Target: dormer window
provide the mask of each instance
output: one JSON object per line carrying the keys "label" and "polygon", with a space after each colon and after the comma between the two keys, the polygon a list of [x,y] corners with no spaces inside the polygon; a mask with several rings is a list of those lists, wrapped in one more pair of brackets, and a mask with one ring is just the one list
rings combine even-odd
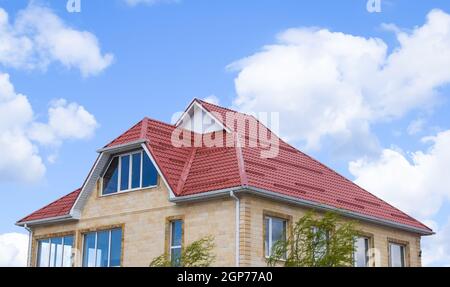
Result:
{"label": "dormer window", "polygon": [[105,195],[129,191],[151,187],[157,185],[157,170],[144,150],[130,153],[118,155],[113,157],[106,171],[103,176],[102,194]]}

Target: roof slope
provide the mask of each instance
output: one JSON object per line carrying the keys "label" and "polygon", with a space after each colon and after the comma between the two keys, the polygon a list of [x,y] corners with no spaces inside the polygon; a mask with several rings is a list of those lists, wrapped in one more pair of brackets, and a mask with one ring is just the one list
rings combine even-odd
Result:
{"label": "roof slope", "polygon": [[18,222],[28,222],[32,221],[58,217],[68,215],[80,192],[82,188],[80,188],[64,196],[59,199],[36,211],[20,220]]}
{"label": "roof slope", "polygon": [[[207,147],[203,145],[196,147],[175,147],[172,143],[171,138],[176,126],[145,118],[120,136],[104,147],[112,147],[145,139],[147,147],[174,194],[177,197],[236,187],[251,187],[272,192],[306,201],[329,206],[358,214],[404,225],[432,232],[428,227],[394,207],[390,205],[314,159],[296,149],[280,139],[261,123],[257,122],[258,129],[279,140],[279,154],[273,158],[261,158],[261,153],[264,149],[261,144],[266,144],[258,139],[252,137],[247,126],[227,125],[226,120],[221,123],[231,131],[233,147]],[[46,218],[68,214],[78,194],[79,189],[23,219],[20,222]],[[220,118],[225,119],[228,112],[242,117],[252,117],[244,114],[199,100],[195,99],[208,112],[220,114]],[[222,138],[223,142],[230,134],[224,131],[202,135],[189,132],[192,138]],[[242,148],[236,145],[237,141],[244,143]],[[259,145],[248,145],[252,141]]]}

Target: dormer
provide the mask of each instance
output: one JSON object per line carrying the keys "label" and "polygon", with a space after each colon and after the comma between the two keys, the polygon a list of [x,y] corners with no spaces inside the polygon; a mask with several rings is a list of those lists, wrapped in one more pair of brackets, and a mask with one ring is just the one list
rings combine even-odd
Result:
{"label": "dormer", "polygon": [[211,133],[216,131],[229,130],[222,124],[222,120],[218,119],[219,115],[215,115],[214,113],[207,110],[202,106],[199,100],[195,99],[189,106],[177,122],[176,126],[196,133],[201,134]]}

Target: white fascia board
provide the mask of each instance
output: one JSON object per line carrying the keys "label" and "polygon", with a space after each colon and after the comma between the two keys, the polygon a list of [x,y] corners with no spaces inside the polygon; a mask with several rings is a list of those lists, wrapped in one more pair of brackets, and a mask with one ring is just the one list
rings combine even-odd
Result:
{"label": "white fascia board", "polygon": [[228,133],[229,133],[232,131],[227,127],[220,121],[210,112],[206,110],[203,106],[196,101],[193,101],[187,109],[177,121],[174,125],[178,127],[181,124],[186,116],[190,114],[190,111],[196,107],[198,107],[199,108],[209,116],[221,127]]}

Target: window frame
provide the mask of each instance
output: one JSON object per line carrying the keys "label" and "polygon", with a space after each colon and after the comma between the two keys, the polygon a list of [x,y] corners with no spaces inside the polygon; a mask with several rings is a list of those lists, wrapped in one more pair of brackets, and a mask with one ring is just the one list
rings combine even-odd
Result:
{"label": "window frame", "polygon": [[[172,261],[172,250],[175,249],[180,249],[181,252],[183,247],[184,231],[184,220],[181,218],[174,218],[176,219],[169,220],[169,239],[168,237],[169,257],[171,263]],[[180,245],[176,245],[174,246],[172,245],[172,241],[174,233],[173,227],[174,227],[175,222],[181,222],[181,232]]]}
{"label": "window frame", "polygon": [[[114,226],[112,227],[93,230],[89,230],[83,231],[81,233],[82,242],[81,247],[81,267],[86,268],[92,268],[88,266],[84,266],[85,256],[85,246],[86,240],[85,236],[94,233],[95,235],[95,257],[94,259],[95,265],[97,265],[98,245],[98,233],[108,231],[108,266],[104,267],[104,268],[117,267],[122,267],[123,256],[124,248],[124,230],[123,226]],[[111,262],[111,258],[112,232],[115,230],[121,230],[121,235],[120,244],[121,248],[120,253],[120,264],[117,266],[110,266]],[[100,266],[93,266],[93,268],[102,268]]]}
{"label": "window frame", "polygon": [[[73,253],[75,249],[75,237],[76,237],[74,233],[69,233],[65,234],[61,234],[49,235],[41,236],[35,239],[36,245],[35,251],[36,256],[34,262],[36,267],[44,267],[42,268],[48,267],[63,268],[72,267],[74,264],[74,258]],[[52,246],[51,239],[61,239],[61,244],[62,248],[61,253],[61,266],[51,266],[51,244]],[[40,266],[40,261],[41,247],[40,242],[42,242],[46,240],[49,245],[47,266]],[[65,244],[65,237],[72,237],[72,242],[70,256],[70,266],[64,266]],[[56,264],[56,253],[54,260]]]}
{"label": "window frame", "polygon": [[[154,162],[145,150],[137,150],[129,152],[114,155],[110,158],[109,162],[101,176],[100,196],[103,197],[111,196],[141,190],[154,188],[158,186],[158,182],[159,174]],[[106,173],[110,167],[112,163],[115,158],[118,158],[118,163],[117,170],[118,168],[117,185],[117,191],[108,194],[104,194],[104,177]],[[151,162],[154,166],[157,173],[157,181],[155,185],[143,187],[143,183],[144,153],[149,157]],[[139,178],[140,185],[136,188],[132,188],[133,162],[133,155],[140,154],[140,180]],[[128,188],[128,189],[121,190],[122,165],[122,158],[128,156],[129,156]]]}
{"label": "window frame", "polygon": [[391,267],[395,267],[393,266],[392,265],[392,258],[391,245],[393,245],[400,246],[402,249],[403,247],[403,266],[400,266],[400,268],[407,267],[409,266],[409,250],[408,246],[409,246],[408,242],[405,242],[396,240],[388,239],[388,266]]}
{"label": "window frame", "polygon": [[[264,229],[263,238],[263,247],[264,257],[267,259],[271,257],[272,251],[273,242],[272,235],[272,223],[273,219],[277,219],[283,221],[284,225],[284,234],[285,240],[287,240],[288,232],[289,225],[290,219],[283,216],[275,215],[271,213],[265,213],[263,216],[263,231]],[[269,226],[267,229],[266,226],[266,219],[269,219]],[[287,252],[281,260],[283,261],[287,259]],[[268,249],[269,254],[266,253],[266,247],[267,245]],[[266,237],[268,237],[268,241],[266,244]]]}
{"label": "window frame", "polygon": [[371,247],[372,237],[368,236],[369,235],[360,234],[355,237],[355,246],[356,244],[356,240],[360,238],[363,238],[365,241],[365,266],[356,266],[356,261],[357,263],[356,256],[356,249],[353,253],[353,267],[371,267],[371,256],[370,251]]}

